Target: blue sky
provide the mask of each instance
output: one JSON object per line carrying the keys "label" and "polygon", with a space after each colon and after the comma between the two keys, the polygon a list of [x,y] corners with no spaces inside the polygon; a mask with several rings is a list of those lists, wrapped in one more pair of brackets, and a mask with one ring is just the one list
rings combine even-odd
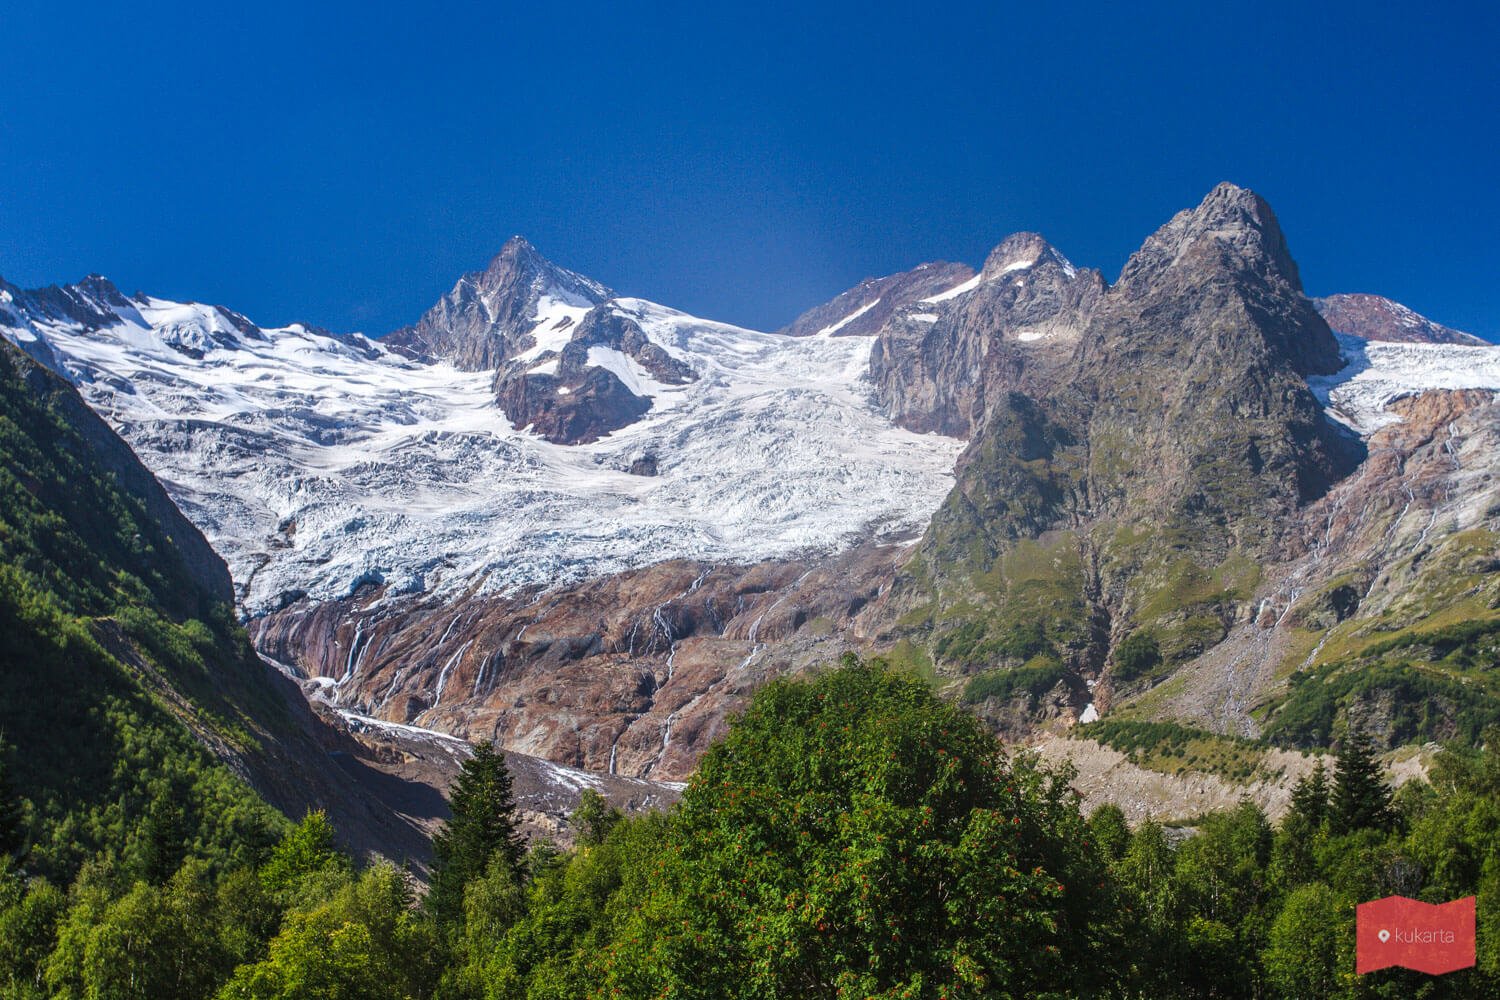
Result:
{"label": "blue sky", "polygon": [[717,319],[771,328],[861,279],[936,258],[977,262],[1010,231],[1038,229],[1078,263],[1101,267],[1110,279],[1149,231],[1225,178],[1260,190],[1278,211],[1310,292],[1380,291],[1448,324],[1500,339],[1500,76],[1494,51],[1500,4],[1276,4],[495,4],[55,4],[13,0],[4,15],[5,55],[0,61],[0,275],[26,287],[105,272],[126,290],[229,304],[265,324],[300,320],[379,334],[407,322],[519,231],[555,260],[625,291]]}

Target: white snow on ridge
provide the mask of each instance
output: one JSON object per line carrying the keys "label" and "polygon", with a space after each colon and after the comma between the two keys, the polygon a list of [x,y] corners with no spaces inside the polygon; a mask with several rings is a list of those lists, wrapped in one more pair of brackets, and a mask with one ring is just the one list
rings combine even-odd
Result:
{"label": "white snow on ridge", "polygon": [[882,301],[878,298],[857,309],[842,319],[818,331],[814,336],[819,337],[831,337],[838,331],[871,310]]}
{"label": "white snow on ridge", "polygon": [[[253,615],[303,590],[318,600],[343,596],[365,581],[384,581],[397,590],[451,592],[549,586],[679,558],[744,562],[840,548],[860,540],[923,528],[950,488],[960,441],[898,429],[874,409],[865,379],[871,338],[787,338],[704,321],[640,300],[615,301],[657,343],[700,375],[686,386],[663,386],[621,352],[592,347],[589,361],[609,367],[654,401],[644,419],[590,446],[561,446],[511,428],[492,396],[492,374],[416,363],[361,337],[337,338],[299,327],[237,333],[216,308],[148,300],[150,306],[119,308],[120,322],[92,332],[54,323],[0,331],[14,340],[40,336],[85,397],[125,438],[229,563],[241,604]],[[579,307],[563,302],[540,310],[536,356],[566,344],[577,320],[555,341],[546,331]],[[642,453],[656,456],[661,475],[643,478],[623,471]]]}
{"label": "white snow on ridge", "polygon": [[974,290],[985,280],[985,276],[981,273],[975,275],[968,280],[954,287],[930,297],[922,298],[919,302],[929,304],[947,301]]}
{"label": "white snow on ridge", "polygon": [[1500,391],[1500,347],[1370,341],[1342,333],[1336,334],[1346,367],[1334,375],[1308,378],[1309,386],[1332,417],[1364,435],[1400,420],[1386,407],[1399,398],[1434,389],[1476,389]]}

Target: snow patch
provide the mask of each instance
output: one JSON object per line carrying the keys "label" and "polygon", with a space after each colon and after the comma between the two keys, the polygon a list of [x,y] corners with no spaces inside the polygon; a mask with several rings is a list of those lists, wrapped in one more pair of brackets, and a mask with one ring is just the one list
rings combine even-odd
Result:
{"label": "snow patch", "polygon": [[877,298],[856,310],[835,323],[821,329],[815,336],[824,338],[833,336],[838,331],[868,312],[880,303],[881,299]]}
{"label": "snow patch", "polygon": [[984,279],[983,274],[977,274],[970,279],[956,286],[938,294],[919,300],[923,303],[938,303],[947,301],[972,291],[980,285]]}

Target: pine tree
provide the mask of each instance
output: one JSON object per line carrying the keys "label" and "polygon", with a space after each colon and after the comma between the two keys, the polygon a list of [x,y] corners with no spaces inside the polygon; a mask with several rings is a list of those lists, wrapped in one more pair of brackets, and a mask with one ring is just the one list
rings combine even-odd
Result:
{"label": "pine tree", "polygon": [[1320,760],[1312,773],[1301,778],[1294,787],[1291,798],[1291,810],[1308,822],[1308,826],[1314,829],[1321,827],[1329,817],[1330,792],[1326,769]]}
{"label": "pine tree", "polygon": [[432,886],[427,898],[428,908],[442,924],[462,923],[464,890],[468,883],[484,875],[496,853],[503,857],[511,871],[520,871],[525,846],[518,832],[511,777],[502,754],[497,752],[490,741],[478,744],[472,757],[464,763],[450,793],[451,819],[433,840]]}
{"label": "pine tree", "polygon": [[1330,818],[1333,831],[1338,834],[1347,834],[1363,828],[1389,829],[1394,819],[1391,804],[1391,793],[1385,782],[1369,736],[1358,728],[1351,727],[1340,747],[1337,757],[1330,808]]}

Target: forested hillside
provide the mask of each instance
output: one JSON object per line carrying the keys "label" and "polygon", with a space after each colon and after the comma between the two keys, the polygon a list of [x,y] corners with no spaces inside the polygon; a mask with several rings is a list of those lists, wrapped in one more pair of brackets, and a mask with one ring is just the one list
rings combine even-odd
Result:
{"label": "forested hillside", "polygon": [[88,866],[70,891],[10,872],[0,884],[0,997],[268,998],[893,998],[1484,997],[1500,991],[1500,948],[1481,936],[1478,968],[1435,978],[1393,969],[1355,979],[1352,962],[1354,903],[1396,892],[1435,902],[1477,892],[1481,927],[1495,918],[1500,899],[1500,756],[1494,751],[1445,750],[1430,783],[1409,784],[1392,801],[1365,738],[1348,738],[1331,775],[1320,770],[1298,787],[1294,810],[1277,829],[1252,804],[1169,829],[1150,821],[1132,831],[1114,806],[1081,816],[1066,774],[1006,753],[971,714],[934,696],[923,682],[853,658],[812,678],[766,686],[707,757],[679,806],[629,819],[588,795],[574,817],[579,843],[565,854],[541,841],[521,851],[505,758],[481,746],[455,787],[454,817],[438,841],[435,890],[421,902],[407,876],[387,864],[359,871],[333,847],[333,832],[322,814],[311,814],[258,863],[221,867],[191,859],[172,875],[104,863]]}

